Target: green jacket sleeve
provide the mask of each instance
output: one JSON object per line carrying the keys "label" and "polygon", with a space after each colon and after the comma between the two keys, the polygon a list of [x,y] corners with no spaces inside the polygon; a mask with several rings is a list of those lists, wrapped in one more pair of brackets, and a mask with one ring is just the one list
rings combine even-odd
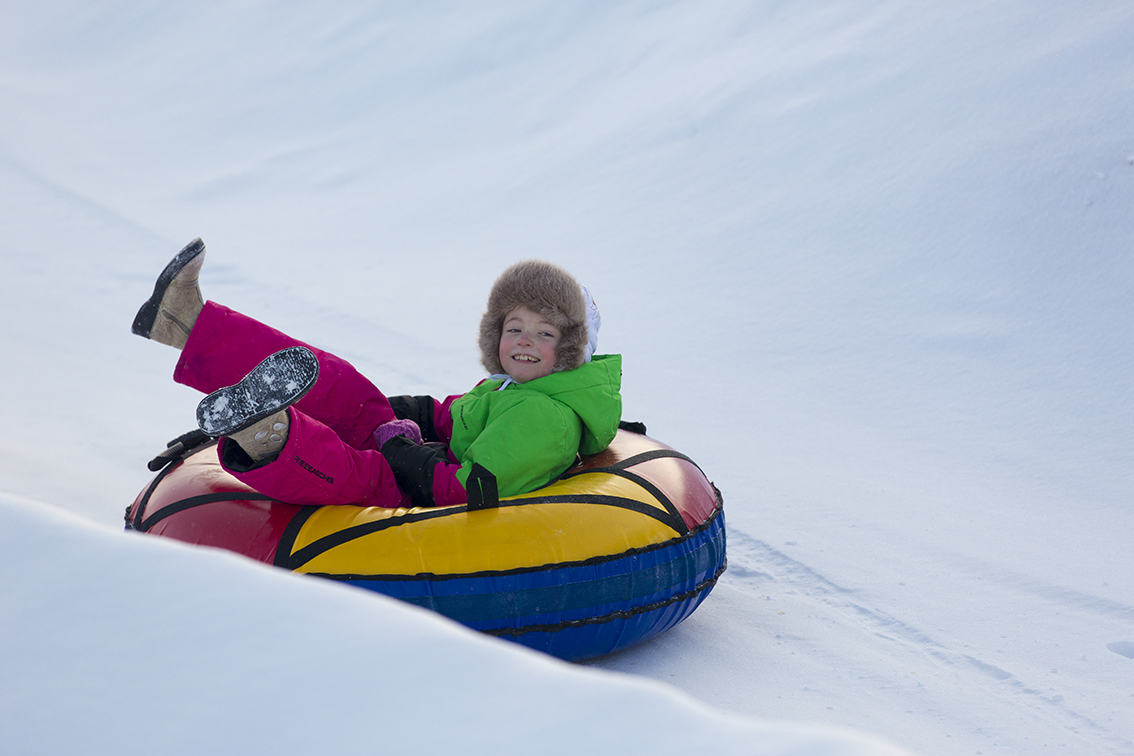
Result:
{"label": "green jacket sleeve", "polygon": [[461,470],[456,474],[460,484],[465,485],[473,464],[480,464],[496,476],[499,495],[503,497],[529,492],[549,483],[574,463],[579,446],[582,430],[581,421],[571,409],[542,395],[533,394],[495,414],[463,456]]}

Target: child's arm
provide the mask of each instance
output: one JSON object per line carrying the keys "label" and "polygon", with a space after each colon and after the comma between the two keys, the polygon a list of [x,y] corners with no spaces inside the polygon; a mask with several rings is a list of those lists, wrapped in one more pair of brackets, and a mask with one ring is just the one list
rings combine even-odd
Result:
{"label": "child's arm", "polygon": [[395,436],[382,445],[381,452],[389,464],[399,488],[409,496],[414,506],[421,507],[448,506],[466,503],[466,492],[456,474],[462,467],[451,463],[445,451],[436,445],[419,445],[401,436]]}
{"label": "child's arm", "polygon": [[524,400],[492,415],[491,419],[470,445],[461,452],[458,480],[465,483],[476,465],[489,470],[496,478],[499,496],[505,497],[529,492],[548,484],[573,465],[580,448],[582,423],[578,416],[565,405],[532,391]]}
{"label": "child's arm", "polygon": [[572,464],[579,448],[582,422],[565,406],[536,394],[525,401],[526,409],[513,408],[497,416],[481,433],[463,456],[463,464],[454,464],[444,449],[435,445],[419,445],[401,436],[395,436],[382,445],[381,450],[392,470],[399,487],[419,507],[446,506],[466,503],[468,493],[463,481],[478,467],[495,477],[499,496],[509,496],[533,490],[550,482]]}

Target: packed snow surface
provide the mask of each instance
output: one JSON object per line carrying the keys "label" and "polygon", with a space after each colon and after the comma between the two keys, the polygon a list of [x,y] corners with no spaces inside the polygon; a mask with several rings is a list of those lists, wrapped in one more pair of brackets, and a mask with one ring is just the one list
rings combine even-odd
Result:
{"label": "packed snow surface", "polygon": [[[1134,6],[1127,2],[654,2],[340,3],[15,0],[0,6],[0,347],[5,355],[0,406],[0,730],[4,753],[536,753],[979,754],[1126,754],[1134,752],[1134,456]],[[603,313],[599,351],[623,353],[625,417],[696,460],[723,492],[729,529],[729,570],[695,615],[662,638],[588,665],[566,665],[381,597],[263,567],[231,555],[121,532],[122,512],[150,479],[144,463],[193,424],[198,394],[169,380],[177,352],[131,335],[130,323],[170,256],[198,235],[210,249],[201,276],[203,294],[349,359],[388,393],[457,394],[481,379],[475,333],[492,279],[512,261],[535,256],[562,264],[589,287]]]}

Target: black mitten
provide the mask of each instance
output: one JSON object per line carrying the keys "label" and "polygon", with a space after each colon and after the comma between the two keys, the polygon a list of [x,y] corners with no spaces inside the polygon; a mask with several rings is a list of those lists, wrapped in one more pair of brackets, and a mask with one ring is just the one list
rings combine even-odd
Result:
{"label": "black mitten", "polygon": [[420,427],[422,437],[425,442],[437,442],[442,440],[439,436],[434,426],[434,413],[436,402],[431,396],[426,395],[412,396],[405,395],[389,397],[389,401],[396,417],[400,419],[408,419],[413,421]]}
{"label": "black mitten", "polygon": [[447,463],[448,459],[442,445],[417,445],[403,436],[395,436],[382,445],[381,450],[392,470],[399,488],[409,496],[416,507],[435,507],[433,492],[434,471],[437,465]]}

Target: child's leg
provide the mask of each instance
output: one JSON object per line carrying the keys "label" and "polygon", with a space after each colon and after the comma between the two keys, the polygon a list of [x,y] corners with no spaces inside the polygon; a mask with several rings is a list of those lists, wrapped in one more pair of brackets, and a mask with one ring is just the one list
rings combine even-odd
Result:
{"label": "child's leg", "polygon": [[206,302],[181,353],[174,375],[175,381],[207,393],[237,383],[266,357],[290,346],[307,346],[317,357],[321,366],[318,381],[308,394],[295,405],[297,409],[329,427],[344,442],[355,449],[374,449],[374,442],[371,435],[378,426],[396,418],[388,400],[374,385],[346,361],[327,352],[314,348],[262,323],[214,302]]}
{"label": "child's leg", "polygon": [[362,451],[346,445],[332,429],[292,407],[287,410],[290,418],[288,439],[278,458],[264,466],[242,473],[234,460],[240,458],[227,445],[237,446],[230,438],[222,438],[218,451],[223,466],[236,477],[259,492],[289,503],[308,505],[348,505],[390,507],[413,506],[397,486],[392,470],[380,451]]}

